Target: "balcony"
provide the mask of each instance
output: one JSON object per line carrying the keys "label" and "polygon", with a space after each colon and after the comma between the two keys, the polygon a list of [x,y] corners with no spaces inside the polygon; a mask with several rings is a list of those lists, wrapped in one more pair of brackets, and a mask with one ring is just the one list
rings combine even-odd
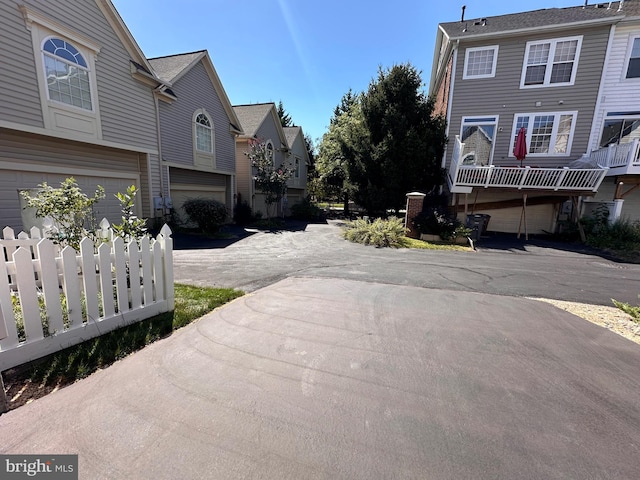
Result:
{"label": "balcony", "polygon": [[565,167],[559,168],[519,167],[510,167],[491,165],[461,165],[460,160],[464,145],[456,135],[454,146],[454,150],[448,174],[449,189],[453,193],[472,193],[473,187],[494,188],[507,188],[524,190],[585,192],[596,192],[607,173],[607,168],[603,167],[586,169]]}
{"label": "balcony", "polygon": [[613,144],[593,151],[589,154],[584,156],[592,161],[590,162],[603,168],[608,168],[606,176],[616,176],[623,175],[640,174],[640,141],[635,138],[632,142],[619,144]]}

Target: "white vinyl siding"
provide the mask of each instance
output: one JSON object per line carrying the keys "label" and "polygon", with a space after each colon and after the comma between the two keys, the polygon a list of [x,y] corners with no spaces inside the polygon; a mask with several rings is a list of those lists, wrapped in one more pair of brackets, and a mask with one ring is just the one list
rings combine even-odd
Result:
{"label": "white vinyl siding", "polygon": [[527,148],[528,156],[568,156],[571,152],[571,144],[577,116],[577,112],[548,112],[544,113],[532,113],[516,114],[513,125],[512,136],[512,143],[509,156],[513,156],[513,150],[517,136],[517,132],[522,128],[526,129]]}
{"label": "white vinyl siding", "polygon": [[521,80],[521,88],[574,85],[583,36],[577,36],[548,40],[527,42]]}
{"label": "white vinyl siding", "polygon": [[490,78],[495,76],[498,53],[498,45],[486,47],[466,48],[463,79],[471,79]]}
{"label": "white vinyl siding", "polygon": [[[630,107],[636,105],[640,105],[640,78],[626,78],[629,65],[629,61],[635,38],[640,38],[640,26],[629,25],[622,27],[617,25],[608,54],[607,63],[602,79],[601,89],[599,93],[600,103],[595,115],[591,132],[589,146],[587,151],[598,149],[603,138],[605,123],[613,117],[618,117],[617,113],[633,114]],[[639,108],[633,108],[634,111],[639,111]]]}

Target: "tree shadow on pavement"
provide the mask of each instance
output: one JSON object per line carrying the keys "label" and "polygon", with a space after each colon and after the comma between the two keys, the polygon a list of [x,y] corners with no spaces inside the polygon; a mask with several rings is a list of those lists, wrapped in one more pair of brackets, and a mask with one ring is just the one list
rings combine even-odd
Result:
{"label": "tree shadow on pavement", "polygon": [[627,260],[618,258],[614,254],[577,242],[565,242],[558,240],[546,235],[530,235],[527,241],[524,234],[518,239],[516,233],[505,233],[487,232],[487,236],[483,236],[475,243],[477,250],[497,250],[527,253],[527,247],[549,248],[560,251],[568,252],[587,255],[598,256],[607,260],[618,263],[638,263]]}

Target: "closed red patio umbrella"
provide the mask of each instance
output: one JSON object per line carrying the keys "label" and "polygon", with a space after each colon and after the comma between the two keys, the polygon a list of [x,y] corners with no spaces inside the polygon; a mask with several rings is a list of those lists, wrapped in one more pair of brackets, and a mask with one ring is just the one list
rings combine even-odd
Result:
{"label": "closed red patio umbrella", "polygon": [[525,158],[527,154],[526,137],[526,130],[523,126],[519,131],[517,136],[515,145],[513,153],[516,158],[520,161],[522,167],[522,162]]}

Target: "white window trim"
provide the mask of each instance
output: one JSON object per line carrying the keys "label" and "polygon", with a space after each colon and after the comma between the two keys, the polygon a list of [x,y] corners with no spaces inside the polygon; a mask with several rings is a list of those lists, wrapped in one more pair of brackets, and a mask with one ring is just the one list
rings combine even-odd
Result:
{"label": "white window trim", "polygon": [[269,145],[271,146],[272,156],[272,162],[275,169],[276,164],[275,159],[276,155],[276,151],[273,143],[271,139],[269,139],[265,141],[265,151],[268,151],[269,149]]}
{"label": "white window trim", "polygon": [[634,43],[636,39],[640,39],[640,35],[631,35],[628,42],[626,55],[622,73],[622,81],[627,82],[636,82],[640,81],[640,76],[636,77],[628,78],[627,75],[628,70]]}
{"label": "white window trim", "polygon": [[[23,15],[27,29],[31,32],[32,44],[34,54],[44,125],[45,129],[66,132],[71,135],[73,139],[86,140],[87,136],[100,140],[102,139],[102,132],[99,107],[96,71],[95,65],[100,48],[94,41],[35,11],[21,5],[20,9]],[[69,42],[83,55],[88,67],[92,106],[92,110],[87,110],[50,99],[45,76],[43,45],[52,36]]]}
{"label": "white window trim", "polygon": [[[535,158],[548,157],[567,157],[571,155],[572,144],[574,137],[577,121],[578,111],[563,111],[559,112],[533,112],[517,113],[514,115],[511,136],[509,142],[509,148],[508,157],[515,158],[513,151],[513,140],[516,136],[517,122],[518,117],[525,116],[529,116],[531,121],[536,116],[554,116],[554,123],[551,135],[551,141],[549,147],[549,153],[527,153],[527,158],[531,157]],[[567,151],[564,153],[553,153],[557,137],[557,133],[560,117],[563,115],[572,115],[571,129],[567,143]],[[527,150],[529,150],[533,133],[533,129],[526,126],[526,136]]]}
{"label": "white window trim", "polygon": [[[636,119],[640,120],[640,112],[636,111],[631,111],[629,112],[616,112],[615,111],[616,115],[612,115],[609,113],[605,113],[601,125],[599,133],[599,137],[597,139],[596,149],[601,148],[600,144],[604,130],[607,120],[632,120]],[[636,80],[635,78],[628,80]]]}
{"label": "white window trim", "polygon": [[[475,47],[471,48],[467,48],[465,52],[465,59],[463,69],[463,80],[474,79],[491,78],[495,77],[496,73],[497,61],[498,57],[499,45],[493,45],[491,46]],[[467,75],[467,70],[470,53],[484,50],[494,50],[494,55],[493,60],[492,69],[490,74],[472,75]]]}
{"label": "white window trim", "polygon": [[298,182],[301,176],[301,160],[299,157],[295,157],[294,162],[294,177]]}
{"label": "white window trim", "polygon": [[[580,55],[583,36],[579,36],[565,37],[559,38],[531,41],[527,42],[524,55],[520,86],[521,89],[544,88],[567,86],[574,85],[577,72]],[[557,83],[550,83],[550,80],[553,68],[553,61],[556,45],[560,42],[573,41],[577,39],[576,53],[571,74],[571,78],[569,82]],[[547,67],[545,73],[545,78],[543,83],[539,85],[525,85],[526,72],[528,64],[527,65],[530,49],[533,45],[543,44],[544,43],[550,43],[551,45],[547,62]]]}
{"label": "white window trim", "polygon": [[[216,156],[215,127],[212,117],[203,107],[194,112],[191,120],[192,132],[192,142],[194,166],[201,170],[212,171],[216,169]],[[201,114],[205,115],[209,120],[211,128],[211,145],[212,151],[209,152],[198,150],[197,145],[197,128],[196,119]]]}
{"label": "white window trim", "polygon": [[[495,147],[498,130],[499,119],[499,115],[476,115],[472,116],[463,116],[461,120],[460,133],[461,140],[463,136],[463,130],[465,126],[475,126],[486,125],[491,123],[495,123],[494,137],[492,140],[492,146],[489,160],[487,165],[492,165],[494,156]],[[496,120],[493,122],[484,121],[470,122],[464,122],[468,119],[492,119],[492,118]],[[476,154],[475,149],[473,152],[469,152],[462,157],[463,158],[471,154],[471,153]]]}

